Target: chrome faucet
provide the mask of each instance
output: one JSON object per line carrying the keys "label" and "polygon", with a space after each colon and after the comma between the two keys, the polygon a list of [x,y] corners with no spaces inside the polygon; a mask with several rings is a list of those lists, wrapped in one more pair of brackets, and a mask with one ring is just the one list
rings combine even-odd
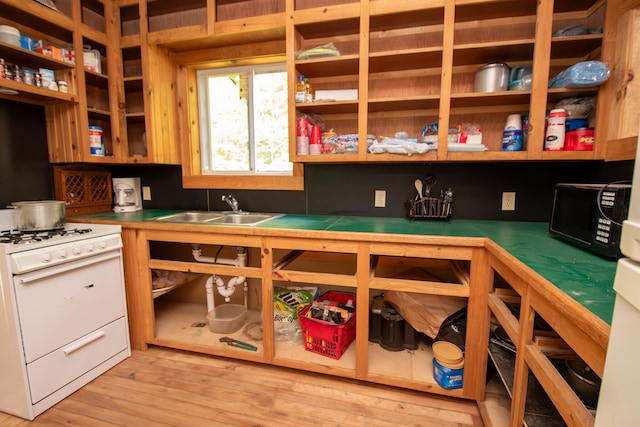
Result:
{"label": "chrome faucet", "polygon": [[230,195],[227,196],[225,195],[222,196],[222,201],[226,202],[233,211],[234,213],[238,213],[240,211],[237,200],[236,200],[234,196]]}

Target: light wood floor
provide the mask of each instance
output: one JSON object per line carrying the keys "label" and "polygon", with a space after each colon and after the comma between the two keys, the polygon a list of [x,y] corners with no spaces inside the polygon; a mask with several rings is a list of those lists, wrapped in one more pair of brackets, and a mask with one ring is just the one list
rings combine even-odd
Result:
{"label": "light wood floor", "polygon": [[423,393],[252,363],[151,347],[148,352],[134,351],[132,356],[39,416],[32,422],[0,413],[0,427],[57,426],[61,425],[90,427],[113,426],[279,426],[312,427],[327,426],[483,426],[476,403],[439,397]]}

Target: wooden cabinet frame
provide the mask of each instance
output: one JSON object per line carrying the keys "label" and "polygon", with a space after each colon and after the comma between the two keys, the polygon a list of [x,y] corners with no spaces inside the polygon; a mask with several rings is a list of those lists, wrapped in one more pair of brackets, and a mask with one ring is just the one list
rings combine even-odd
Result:
{"label": "wooden cabinet frame", "polygon": [[[165,226],[148,223],[123,224],[126,284],[132,348],[142,351],[152,344],[335,375],[477,401],[485,421],[491,422],[486,410],[485,385],[491,315],[496,317],[517,347],[514,392],[510,414],[512,426],[521,425],[524,415],[528,374],[532,372],[569,425],[589,427],[594,419],[532,339],[534,314],[540,315],[553,329],[598,375],[602,375],[610,327],[606,323],[487,238],[474,238],[402,235],[402,236],[359,233],[282,230],[177,225],[167,232]],[[368,309],[372,290],[399,289],[468,298],[466,350],[464,388],[446,391],[433,383],[370,372]],[[244,275],[260,282],[262,305],[263,341],[257,353],[159,338],[154,333],[154,302],[151,292],[151,268],[209,274]],[[273,287],[301,282],[316,285],[329,285],[356,293],[356,311],[356,338],[344,360],[336,361],[319,356],[321,363],[313,362],[311,354],[301,360],[280,352],[274,338],[273,320]],[[260,254],[259,266],[239,267],[180,261],[150,259],[149,241],[238,246],[246,246]],[[408,266],[420,264],[421,260],[462,266],[451,271],[461,284],[391,279],[374,275],[377,257],[386,257],[390,263],[400,261]],[[354,273],[343,274],[302,269],[294,265],[295,259],[308,252],[322,255],[317,259],[336,256]],[[494,278],[498,275],[514,290],[507,292],[494,287]],[[522,306],[519,317],[515,317],[504,303],[519,302]],[[291,253],[283,257],[282,251]]]}
{"label": "wooden cabinet frame", "polygon": [[[598,376],[602,378],[610,328],[608,325],[550,283],[544,280],[512,258],[507,252],[492,244],[489,257],[491,278],[498,273],[511,287],[515,294],[501,292],[501,289],[492,289],[488,295],[488,307],[516,346],[516,353],[514,379],[510,417],[510,426],[519,426],[524,418],[527,395],[527,383],[530,370],[541,385],[566,423],[571,426],[593,426],[594,418],[540,348],[533,340],[534,330],[534,316],[539,314],[569,346]],[[520,315],[517,319],[504,303],[517,301],[520,306]],[[483,417],[488,415],[483,409],[485,405],[482,398],[479,403]]]}

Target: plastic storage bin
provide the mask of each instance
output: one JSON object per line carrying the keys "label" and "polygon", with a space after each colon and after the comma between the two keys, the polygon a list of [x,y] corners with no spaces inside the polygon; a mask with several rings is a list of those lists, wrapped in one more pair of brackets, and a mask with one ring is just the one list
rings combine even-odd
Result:
{"label": "plastic storage bin", "polygon": [[[299,318],[304,340],[305,350],[338,360],[344,353],[355,338],[356,330],[356,316],[354,312],[347,322],[342,325],[337,325],[333,323],[306,317],[306,314],[312,306],[309,305],[300,312]],[[350,300],[355,303],[356,298],[354,294],[342,293],[330,291],[323,294],[316,300],[323,301],[327,300],[345,304]]]}
{"label": "plastic storage bin", "polygon": [[209,330],[215,333],[228,334],[236,332],[245,324],[247,311],[245,305],[235,304],[223,304],[212,309],[207,315],[207,319]]}

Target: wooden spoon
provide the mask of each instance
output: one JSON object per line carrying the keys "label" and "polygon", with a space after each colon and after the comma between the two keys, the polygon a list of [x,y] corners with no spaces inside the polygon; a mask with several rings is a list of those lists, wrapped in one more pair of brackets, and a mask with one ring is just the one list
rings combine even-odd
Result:
{"label": "wooden spoon", "polygon": [[415,187],[418,193],[418,195],[415,200],[419,200],[423,198],[423,184],[422,180],[418,179],[416,179],[414,183],[415,185]]}

